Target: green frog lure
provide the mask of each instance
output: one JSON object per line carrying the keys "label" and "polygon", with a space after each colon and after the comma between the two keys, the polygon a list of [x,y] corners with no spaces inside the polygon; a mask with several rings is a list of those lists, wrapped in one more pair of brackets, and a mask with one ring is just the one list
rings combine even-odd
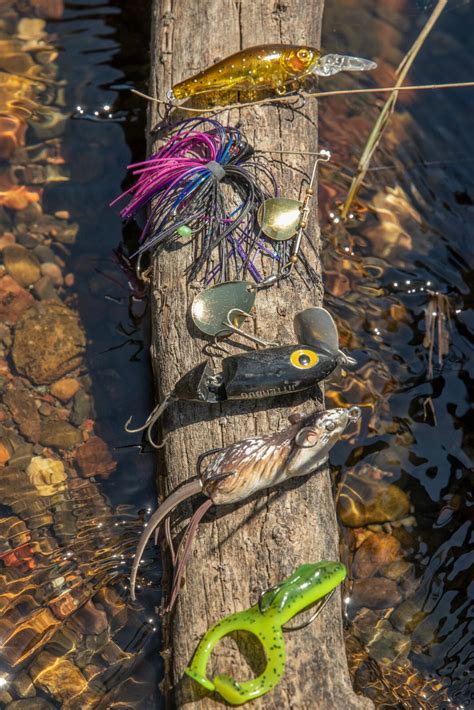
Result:
{"label": "green frog lure", "polygon": [[[209,629],[200,642],[193,657],[191,664],[184,670],[187,675],[209,691],[217,691],[230,705],[240,705],[266,694],[276,686],[285,671],[286,652],[283,632],[300,629],[312,621],[345,578],[347,571],[341,562],[321,561],[313,564],[303,564],[289,577],[262,594],[258,602],[249,609],[232,614],[219,621]],[[211,680],[207,675],[207,667],[210,656],[216,644],[225,636],[235,631],[244,631],[252,634],[260,641],[266,656],[266,666],[260,675],[250,680],[240,682],[224,674],[217,675]],[[285,629],[285,625],[296,615],[317,603],[316,611],[308,622],[297,627]]]}

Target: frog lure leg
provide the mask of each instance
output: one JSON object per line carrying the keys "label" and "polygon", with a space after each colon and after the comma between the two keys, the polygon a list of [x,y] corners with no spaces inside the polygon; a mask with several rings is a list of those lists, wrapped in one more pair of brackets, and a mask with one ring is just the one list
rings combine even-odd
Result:
{"label": "frog lure leg", "polygon": [[[292,478],[311,474],[327,462],[330,451],[350,423],[357,422],[360,417],[360,408],[353,407],[349,409],[338,408],[307,415],[290,415],[290,427],[276,433],[245,439],[210,454],[209,463],[200,467],[206,453],[199,458],[196,477],[173,490],[151,517],[140,537],[133,563],[130,580],[131,597],[135,600],[135,588],[138,569],[146,546],[153,533],[179,504],[202,492],[215,505],[224,505],[237,503],[246,499],[257,492],[280,484]],[[178,554],[178,579],[175,574],[172,596],[173,604],[179,590],[179,580],[184,570],[185,558],[190,550],[191,539],[185,543],[185,554]],[[192,534],[197,530],[192,518],[189,530]],[[203,514],[202,506],[194,515]]]}
{"label": "frog lure leg", "polygon": [[[346,569],[341,562],[322,561],[314,564],[304,564],[298,567],[292,575],[261,595],[258,603],[246,610],[229,615],[210,628],[201,640],[196,650],[191,663],[184,671],[187,675],[209,691],[216,691],[230,704],[239,705],[264,695],[275,687],[285,671],[286,653],[283,632],[299,629],[311,622],[322,609],[329,597],[346,576]],[[258,677],[242,682],[237,681],[225,674],[216,675],[212,680],[207,676],[207,667],[209,658],[216,644],[225,636],[236,631],[245,631],[251,633],[260,641],[266,656],[266,667]],[[285,625],[296,615],[318,602],[318,609],[309,622],[293,628],[285,629]]]}
{"label": "frog lure leg", "polygon": [[234,400],[259,399],[308,390],[327,377],[339,366],[349,369],[358,364],[355,360],[340,349],[336,324],[328,311],[320,307],[312,307],[299,312],[294,319],[294,328],[297,344],[268,348],[231,355],[222,360],[222,372],[215,372],[206,360],[190,370],[178,381],[173,389],[151,413],[143,425],[134,429],[130,428],[131,417],[126,423],[125,429],[129,434],[146,430],[148,442],[155,448],[159,448],[164,444],[155,443],[151,434],[153,427],[171,402],[180,400],[206,403],[210,404]]}

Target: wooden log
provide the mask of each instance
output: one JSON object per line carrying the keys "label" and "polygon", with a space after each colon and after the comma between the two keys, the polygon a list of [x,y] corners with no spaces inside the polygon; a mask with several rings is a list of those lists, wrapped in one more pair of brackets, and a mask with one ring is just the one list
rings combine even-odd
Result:
{"label": "wooden log", "polygon": [[[260,592],[290,574],[297,565],[304,562],[338,558],[338,535],[330,477],[327,471],[293,485],[265,494],[225,514],[211,512],[202,524],[187,569],[185,582],[175,613],[163,629],[166,672],[163,687],[169,706],[211,708],[221,705],[219,700],[203,692],[182,674],[203,632],[222,616],[254,604]],[[244,47],[271,42],[319,45],[323,0],[293,0],[288,4],[265,0],[187,0],[183,2],[155,0],[153,16],[151,94],[163,98],[172,84]],[[351,688],[343,639],[341,601],[338,593],[313,625],[287,638],[288,663],[284,679],[272,693],[254,702],[252,708],[368,708],[371,702],[356,695]],[[296,399],[282,399],[217,407],[195,404],[173,405],[164,418],[164,430],[170,432],[159,469],[161,494],[194,474],[196,457],[208,449],[225,445],[251,435],[273,432],[287,425],[288,406],[295,407]],[[184,248],[156,259],[153,266],[153,323],[152,356],[157,382],[157,395],[161,398],[188,369],[203,360],[202,346],[206,343],[189,330],[188,309],[196,291],[186,283],[184,272],[192,254]],[[260,149],[317,150],[317,104],[311,101],[298,115],[272,106],[233,111],[219,120],[240,123],[248,140]],[[322,286],[309,290],[299,280],[294,286],[288,282],[258,294],[256,332],[265,339],[293,343],[293,315],[302,308],[322,303]],[[308,172],[312,159],[293,155],[276,169],[283,193],[297,198],[301,177],[290,165]],[[252,674],[234,643],[224,642],[216,655],[217,668],[241,679]],[[318,251],[320,247],[316,199],[313,201],[310,222],[316,253],[308,253],[314,267],[319,271]],[[156,104],[151,104],[150,126],[159,122]],[[170,559],[165,552],[165,590]],[[252,663],[255,650],[251,643],[246,652]],[[311,410],[315,402],[307,402],[301,408]]]}

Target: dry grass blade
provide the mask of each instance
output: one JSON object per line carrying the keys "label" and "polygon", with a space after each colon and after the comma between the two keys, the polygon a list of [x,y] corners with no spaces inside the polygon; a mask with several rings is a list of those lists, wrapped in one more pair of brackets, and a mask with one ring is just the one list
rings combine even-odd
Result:
{"label": "dry grass blade", "polygon": [[446,5],[449,0],[438,0],[436,7],[412,46],[403,59],[397,70],[398,78],[393,92],[387,100],[373,128],[359,162],[356,174],[352,182],[341,212],[342,219],[347,218],[353,201],[361,186],[373,155],[377,148],[387,124],[394,110],[398,96],[398,92],[424,43]]}

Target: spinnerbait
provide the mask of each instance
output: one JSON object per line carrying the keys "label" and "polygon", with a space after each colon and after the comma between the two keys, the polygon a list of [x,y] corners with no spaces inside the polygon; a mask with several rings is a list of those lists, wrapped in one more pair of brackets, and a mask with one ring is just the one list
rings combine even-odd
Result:
{"label": "spinnerbait", "polygon": [[282,96],[289,89],[298,89],[304,78],[311,74],[323,76],[330,76],[341,71],[365,71],[375,69],[377,65],[373,61],[356,57],[333,54],[322,56],[320,51],[312,47],[293,45],[260,45],[240,51],[218,62],[212,66],[173,86],[168,95],[169,100],[180,100],[192,97],[205,95],[212,103],[218,102],[224,92],[239,91],[247,92],[247,98],[253,101],[258,91],[271,90]]}
{"label": "spinnerbait", "polygon": [[[258,157],[237,128],[224,126],[214,119],[191,119],[178,124],[165,144],[146,161],[128,166],[138,178],[135,184],[116,200],[130,195],[129,204],[121,210],[121,216],[128,220],[146,206],[152,205],[149,216],[141,234],[138,251],[139,261],[143,253],[152,250],[155,254],[192,241],[193,249],[193,260],[188,269],[189,281],[201,277],[204,284],[225,281],[232,277],[240,279],[250,277],[258,283],[263,279],[258,260],[271,263],[269,270],[277,273],[288,262],[291,246],[283,242],[269,242],[257,221],[258,210],[269,199],[277,197],[278,189],[274,176]],[[306,272],[310,282],[314,283],[314,273],[301,252],[298,258]]]}
{"label": "spinnerbait", "polygon": [[[180,583],[193,537],[200,521],[211,505],[233,504],[246,499],[257,492],[280,484],[292,478],[311,474],[327,461],[329,452],[340,437],[350,422],[356,422],[360,416],[360,408],[353,407],[349,409],[338,408],[322,412],[315,412],[308,416],[290,415],[290,426],[283,431],[243,440],[220,450],[208,452],[198,459],[196,477],[173,491],[163,502],[151,517],[140,538],[132,567],[130,585],[132,599],[135,599],[135,587],[137,572],[147,543],[152,534],[180,503],[200,493],[210,498],[198,508],[192,517],[175,559],[176,563],[172,592],[167,611],[171,610],[179,593]],[[210,454],[214,457],[201,471],[202,460]]]}
{"label": "spinnerbait", "polygon": [[[285,671],[286,652],[283,632],[298,630],[310,624],[322,610],[346,575],[346,568],[341,562],[321,561],[317,563],[300,565],[291,576],[264,592],[256,604],[248,609],[228,615],[210,628],[200,641],[190,665],[185,669],[185,673],[209,691],[216,691],[230,704],[239,705],[266,694],[276,686]],[[252,634],[260,641],[266,656],[266,664],[264,669],[258,676],[247,681],[238,681],[225,674],[218,674],[211,680],[207,675],[207,665],[214,647],[224,636],[237,631],[242,631]],[[304,610],[316,604],[316,606],[308,622],[292,627],[284,627],[289,621]]]}
{"label": "spinnerbait", "polygon": [[357,364],[355,360],[340,350],[337,328],[330,314],[323,307],[312,307],[298,313],[293,320],[297,344],[274,347],[232,355],[223,359],[221,372],[217,373],[210,366],[208,361],[204,361],[189,371],[178,381],[173,390],[151,413],[144,424],[138,428],[130,428],[131,418],[124,427],[129,434],[146,430],[149,443],[156,448],[162,447],[153,441],[151,434],[154,426],[170,402],[178,400],[196,401],[210,404],[233,400],[258,399],[287,394],[309,389],[330,375],[339,364],[348,368]]}

